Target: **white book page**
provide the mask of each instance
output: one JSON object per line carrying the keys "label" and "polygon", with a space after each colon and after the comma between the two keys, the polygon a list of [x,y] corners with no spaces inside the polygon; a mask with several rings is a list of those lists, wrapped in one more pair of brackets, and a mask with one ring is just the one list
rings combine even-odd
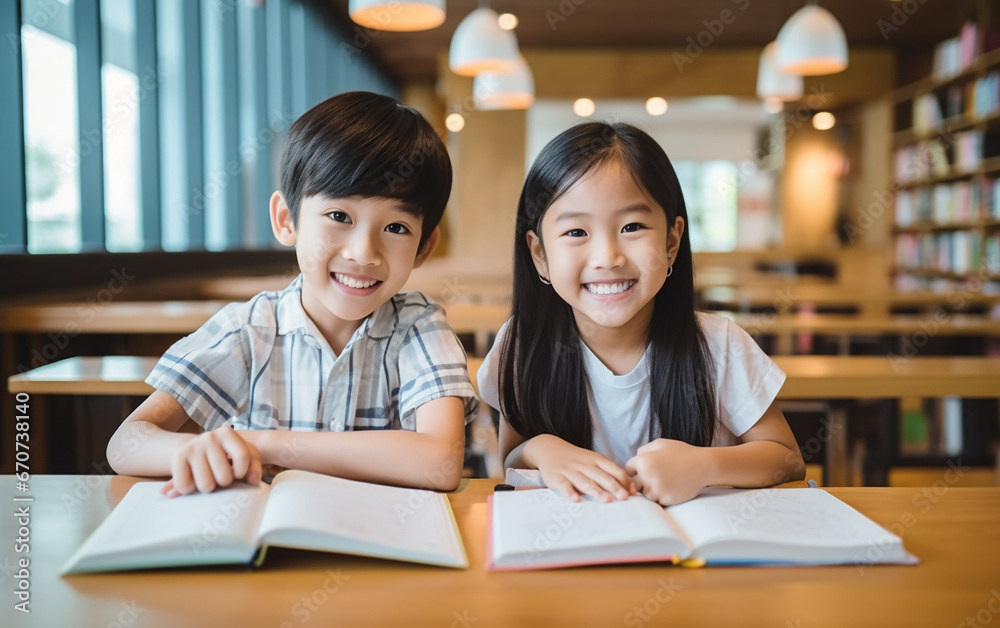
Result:
{"label": "white book page", "polygon": [[[568,562],[614,557],[635,558],[641,556],[643,546],[646,554],[664,557],[674,554],[687,554],[687,545],[675,532],[660,506],[641,496],[635,496],[627,500],[604,503],[593,501],[572,502],[550,489],[496,492],[493,497],[493,557],[496,565],[537,564],[551,561]],[[614,546],[627,548],[627,554],[613,551]]]}
{"label": "white book page", "polygon": [[123,499],[80,548],[74,560],[92,556],[133,555],[127,562],[131,565],[141,564],[147,553],[153,567],[163,553],[150,551],[170,547],[173,555],[172,564],[182,564],[188,560],[201,563],[210,562],[213,554],[233,558],[233,548],[246,548],[248,561],[257,545],[256,530],[270,488],[266,485],[233,487],[210,493],[200,493],[170,498],[159,493],[165,482],[139,482],[130,488]]}
{"label": "white book page", "polygon": [[764,542],[774,546],[791,546],[821,548],[864,548],[874,544],[901,543],[900,539],[835,497],[820,489],[770,489],[730,491],[711,491],[693,500],[667,509],[669,513],[682,528],[697,548],[719,541]]}
{"label": "white book page", "polygon": [[267,542],[278,546],[317,549],[390,557],[410,558],[424,561],[430,556],[447,556],[449,560],[435,562],[465,566],[464,550],[445,496],[432,491],[396,487],[360,482],[302,471],[284,471],[275,478],[267,508],[261,523],[261,537]]}

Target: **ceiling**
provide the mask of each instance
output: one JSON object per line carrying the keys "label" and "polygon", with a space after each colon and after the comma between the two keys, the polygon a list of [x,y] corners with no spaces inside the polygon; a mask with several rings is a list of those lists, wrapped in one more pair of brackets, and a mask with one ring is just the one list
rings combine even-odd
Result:
{"label": "ceiling", "polygon": [[[520,19],[516,32],[521,47],[683,47],[709,25],[724,26],[715,38],[715,45],[739,47],[761,47],[773,40],[787,18],[805,4],[804,0],[493,0],[487,4],[500,13],[512,12]],[[849,45],[888,46],[902,52],[921,54],[943,39],[955,36],[964,20],[974,13],[974,5],[997,5],[997,0],[907,0],[903,3],[884,0],[822,0],[821,5],[832,12],[844,27]],[[441,26],[431,30],[413,33],[380,32],[371,39],[371,49],[377,60],[400,82],[434,81],[437,70],[437,56],[448,47],[451,36],[461,19],[478,6],[477,0],[447,0],[447,21]],[[349,25],[348,0],[325,0],[338,18]],[[720,16],[730,21],[723,25]]]}

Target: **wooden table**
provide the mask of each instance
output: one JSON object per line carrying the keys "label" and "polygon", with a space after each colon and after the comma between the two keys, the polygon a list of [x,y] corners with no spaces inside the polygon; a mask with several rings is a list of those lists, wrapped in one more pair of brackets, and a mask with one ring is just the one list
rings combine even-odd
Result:
{"label": "wooden table", "polygon": [[[510,301],[512,284],[509,273],[495,272],[484,274],[468,271],[443,273],[439,271],[423,272],[418,267],[401,290],[407,291],[418,290],[430,296],[440,303],[505,303]],[[244,301],[264,290],[281,291],[295,278],[295,274],[286,273],[281,275],[208,279],[199,280],[196,285],[198,298]]]}
{"label": "wooden table", "polygon": [[[0,307],[0,333],[61,333],[71,336],[82,334],[188,334],[196,330],[229,302],[213,300],[209,301],[161,301],[113,302],[102,305],[99,312],[82,311],[79,304],[57,302],[26,305],[12,305]],[[509,315],[509,305],[501,303],[471,303],[458,302],[444,305],[449,324],[457,334],[470,333],[476,335],[477,351],[485,354],[488,335],[496,332]]]}
{"label": "wooden table", "polygon": [[[158,361],[158,357],[124,356],[77,356],[46,365],[8,378],[8,392],[12,394],[45,395],[106,396],[121,397],[118,414],[124,418],[137,404],[127,405],[127,397],[146,397],[155,390],[144,381]],[[484,405],[472,428],[471,439],[466,443],[474,452],[482,457],[487,469],[497,475],[502,475],[501,462],[498,458],[497,439],[492,420]],[[75,421],[73,425],[78,460],[92,461],[96,456],[103,460],[103,454],[94,454],[104,449],[108,435],[104,435],[93,425],[94,421]],[[43,468],[47,462],[46,449],[50,437],[47,416],[45,398],[30,399],[34,414],[33,436],[36,446],[36,468]],[[483,362],[482,358],[469,356],[468,367],[473,387],[478,395],[477,372]],[[88,414],[80,398],[74,400],[75,413],[78,417]],[[92,409],[90,415],[98,413],[98,424],[108,418]],[[190,429],[198,430],[193,423],[188,421]],[[9,428],[13,440],[13,426]]]}
{"label": "wooden table", "polygon": [[154,357],[124,356],[85,357],[79,356],[52,363],[8,378],[8,391],[13,394],[21,392],[32,394],[78,395],[149,395],[154,390],[144,381],[159,359]]}
{"label": "wooden table", "polygon": [[787,399],[876,399],[909,396],[938,397],[952,395],[966,397],[987,398],[1000,397],[1000,357],[983,356],[892,358],[881,356],[774,356],[774,361],[788,376],[778,398]]}
{"label": "wooden table", "polygon": [[696,290],[700,290],[715,286],[730,287],[750,286],[761,287],[781,287],[789,285],[801,286],[806,285],[836,285],[835,278],[806,274],[800,275],[795,273],[777,272],[766,272],[757,270],[741,269],[728,266],[700,267],[696,265],[694,275],[694,282]]}
{"label": "wooden table", "polygon": [[[0,611],[0,623],[6,627],[131,625],[146,628],[189,626],[377,626],[454,627],[763,626],[770,627],[957,626],[967,617],[996,618],[1000,555],[1000,488],[952,488],[946,476],[933,488],[841,488],[828,491],[903,537],[906,548],[922,560],[918,566],[754,567],[715,567],[688,569],[657,564],[595,567],[520,573],[484,572],[487,514],[485,500],[495,481],[471,480],[449,495],[470,560],[469,570],[454,570],[357,557],[271,549],[261,570],[223,567],[61,577],[56,572],[137,479],[119,476],[34,476],[27,493],[16,493],[11,475],[0,478],[0,499],[10,506],[14,497],[30,496],[30,616],[13,611],[14,597],[9,592]],[[17,533],[13,516],[0,518],[3,542],[12,544]],[[10,575],[4,574],[7,591],[15,589]]]}
{"label": "wooden table", "polygon": [[[144,381],[157,363],[158,357],[130,356],[77,356],[44,366],[22,374],[14,375],[8,378],[8,392],[15,394],[21,392],[32,394],[78,395],[148,395],[155,390]],[[468,357],[468,367],[473,386],[476,387],[476,375],[483,362],[482,358]]]}
{"label": "wooden table", "polygon": [[960,291],[942,293],[924,292],[878,291],[865,288],[835,284],[831,285],[811,284],[788,284],[768,286],[709,286],[699,291],[701,303],[713,309],[745,311],[752,309],[766,308],[781,313],[800,310],[803,305],[825,308],[850,308],[864,314],[885,316],[893,307],[917,307],[924,308],[947,307],[960,310],[972,306],[993,306],[1000,303],[1000,294],[991,295],[980,292]]}
{"label": "wooden table", "polygon": [[910,396],[931,397],[957,396],[972,398],[1000,398],[1000,357],[917,357],[910,359],[873,356],[773,356],[774,361],[788,376],[778,395],[778,400],[820,400],[827,403],[829,426],[824,484],[838,486],[850,485],[847,444],[847,409],[837,401],[865,399],[884,399]]}
{"label": "wooden table", "polygon": [[197,329],[228,302],[224,301],[121,301],[107,303],[90,310],[77,303],[44,303],[7,306],[0,308],[0,331],[37,333],[60,332],[71,336],[79,334],[187,334]]}
{"label": "wooden table", "polygon": [[778,354],[791,354],[794,336],[805,333],[838,337],[841,355],[848,355],[851,336],[892,336],[909,337],[912,342],[925,343],[929,337],[942,336],[961,336],[1000,337],[1000,320],[975,315],[944,314],[928,316],[902,315],[854,315],[802,313],[796,314],[754,314],[719,312],[724,316],[731,319],[752,335],[771,335],[776,337],[777,343],[774,352]]}

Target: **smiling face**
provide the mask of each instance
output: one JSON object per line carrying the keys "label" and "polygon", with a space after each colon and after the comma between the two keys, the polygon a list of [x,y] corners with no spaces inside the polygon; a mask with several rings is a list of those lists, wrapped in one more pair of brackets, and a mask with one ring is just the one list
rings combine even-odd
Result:
{"label": "smiling face", "polygon": [[644,336],[652,318],[655,296],[667,279],[668,268],[675,258],[684,228],[684,220],[678,216],[671,228],[663,208],[636,184],[630,173],[614,160],[585,175],[551,204],[541,220],[540,233],[528,231],[528,244],[538,273],[551,281],[552,287],[563,300],[570,305],[583,338],[605,331],[627,332]]}
{"label": "smiling face", "polygon": [[423,219],[404,209],[404,205],[396,199],[357,197],[330,199],[320,196],[307,196],[300,202],[297,225],[293,222],[282,194],[275,192],[271,202],[272,227],[276,237],[283,245],[296,247],[296,256],[303,276],[302,303],[304,310],[338,353],[365,318],[390,299],[403,287],[413,269],[422,263],[437,242],[437,231],[419,248]]}

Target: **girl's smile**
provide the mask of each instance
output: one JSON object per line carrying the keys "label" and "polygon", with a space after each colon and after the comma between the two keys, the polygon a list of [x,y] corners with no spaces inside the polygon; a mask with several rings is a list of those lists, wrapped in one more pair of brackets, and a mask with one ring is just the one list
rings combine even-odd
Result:
{"label": "girl's smile", "polygon": [[611,300],[618,298],[622,298],[632,291],[638,281],[629,278],[629,280],[605,282],[595,282],[583,284],[584,289],[596,297]]}

